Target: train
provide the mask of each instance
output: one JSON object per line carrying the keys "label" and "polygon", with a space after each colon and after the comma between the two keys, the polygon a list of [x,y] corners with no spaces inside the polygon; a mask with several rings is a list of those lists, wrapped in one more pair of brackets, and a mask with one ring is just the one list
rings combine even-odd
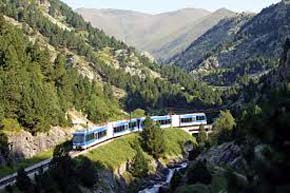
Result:
{"label": "train", "polygon": [[[126,120],[117,121],[108,123],[101,126],[94,126],[87,128],[82,129],[77,131],[73,133],[73,137],[72,141],[74,150],[84,150],[101,143],[108,140],[125,135],[135,132],[143,131],[143,123],[146,118],[142,116],[141,118],[137,118]],[[173,115],[155,116],[151,116],[150,119],[155,122],[159,124],[161,129],[172,128],[180,128],[196,126],[203,125],[207,125],[207,118],[205,113],[193,113],[191,114]]]}

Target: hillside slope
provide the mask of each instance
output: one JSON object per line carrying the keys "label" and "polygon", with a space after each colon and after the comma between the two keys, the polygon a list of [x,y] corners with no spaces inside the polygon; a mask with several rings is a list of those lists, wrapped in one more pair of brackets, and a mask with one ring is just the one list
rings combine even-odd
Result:
{"label": "hillside slope", "polygon": [[143,51],[149,51],[157,59],[166,60],[187,47],[193,41],[217,23],[221,19],[235,15],[235,13],[225,9],[221,9],[211,13],[205,10],[188,8],[176,11],[154,15],[147,14],[136,12],[120,10],[108,9],[103,10],[82,8],[75,10],[94,26],[104,30],[107,33]]}
{"label": "hillside slope", "polygon": [[[281,48],[285,40],[289,35],[290,30],[289,23],[290,8],[289,1],[283,1],[264,9],[254,17],[245,16],[239,19],[237,18],[231,22],[222,22],[213,28],[207,33],[194,42],[192,44],[187,50],[180,55],[175,56],[171,61],[177,65],[182,66],[188,70],[193,71],[202,69],[212,73],[204,79],[215,84],[228,85],[241,80],[241,78],[245,79],[253,77],[256,78],[261,76],[276,66],[282,51]],[[207,51],[201,57],[195,54],[195,50],[199,50],[204,45],[208,45],[202,50]],[[218,43],[218,45],[212,49],[211,45]],[[224,33],[229,35],[224,36],[222,34]],[[234,33],[228,33],[232,31]]]}
{"label": "hillside slope", "polygon": [[140,54],[133,48],[111,37],[87,23],[67,5],[57,0],[22,1],[2,0],[0,6],[4,15],[1,19],[0,50],[1,55],[0,84],[1,91],[0,96],[1,125],[3,125],[2,120],[6,120],[5,130],[15,129],[13,125],[24,128],[33,133],[41,131],[48,131],[51,125],[69,125],[70,121],[66,115],[68,110],[73,109],[84,112],[92,122],[103,122],[113,119],[126,118],[124,111],[132,111],[137,108],[142,108],[150,112],[156,109],[162,110],[168,107],[182,106],[188,108],[219,104],[222,102],[218,92],[213,93],[211,88],[204,84],[197,84],[192,77],[181,70],[173,67],[163,69],[145,56]]}
{"label": "hillside slope", "polygon": [[224,43],[233,41],[234,37],[238,30],[252,17],[249,15],[238,15],[234,17],[221,20],[220,22],[195,41],[184,51],[182,53],[178,54],[169,61],[187,70],[191,70],[199,67],[198,65],[205,57],[219,48]]}

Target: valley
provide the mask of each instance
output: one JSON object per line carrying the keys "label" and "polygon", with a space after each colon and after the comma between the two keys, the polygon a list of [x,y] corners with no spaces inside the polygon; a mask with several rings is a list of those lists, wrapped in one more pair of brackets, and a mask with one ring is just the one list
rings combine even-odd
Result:
{"label": "valley", "polygon": [[[0,0],[0,177],[14,182],[1,184],[1,193],[133,193],[141,192],[170,193],[213,193],[217,192],[238,193],[287,193],[290,189],[290,141],[289,137],[290,89],[290,24],[290,0],[274,1],[256,13],[244,9],[238,2],[234,3],[238,11],[231,11],[229,4],[210,2],[218,7],[214,9],[187,8],[159,13],[147,13],[133,9],[109,8],[75,8],[74,3],[67,4],[59,0]],[[43,162],[45,167],[39,167]]]}

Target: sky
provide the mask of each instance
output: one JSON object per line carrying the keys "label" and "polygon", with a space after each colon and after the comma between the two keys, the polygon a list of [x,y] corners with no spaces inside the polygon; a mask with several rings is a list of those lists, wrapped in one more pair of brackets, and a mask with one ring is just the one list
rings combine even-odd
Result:
{"label": "sky", "polygon": [[109,8],[130,10],[139,11],[141,12],[155,14],[170,11],[177,10],[183,8],[191,7],[196,8],[203,8],[212,11],[216,10],[220,8],[226,8],[238,12],[248,11],[253,12],[258,12],[262,9],[272,4],[281,1],[279,0],[61,0],[70,5],[74,9],[82,7],[89,8]]}

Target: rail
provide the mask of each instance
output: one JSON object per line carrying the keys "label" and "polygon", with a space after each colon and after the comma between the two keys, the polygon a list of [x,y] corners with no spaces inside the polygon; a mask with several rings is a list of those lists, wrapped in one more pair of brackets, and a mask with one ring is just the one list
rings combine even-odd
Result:
{"label": "rail", "polygon": [[[48,168],[50,163],[52,159],[49,159],[42,161],[32,166],[25,168],[25,171],[30,178],[33,178],[35,173],[37,173],[42,169],[44,170]],[[79,152],[72,151],[68,154],[73,158],[74,158],[84,154],[92,150],[109,143],[116,139],[117,138],[113,138],[108,140],[94,146],[85,150],[83,150]],[[0,179],[0,190],[4,189],[6,186],[15,184],[17,175],[17,172],[7,176]],[[194,134],[199,133],[199,126],[191,126],[193,127],[189,127],[179,128],[189,133]],[[212,125],[207,125],[204,127],[208,134],[212,132]]]}

